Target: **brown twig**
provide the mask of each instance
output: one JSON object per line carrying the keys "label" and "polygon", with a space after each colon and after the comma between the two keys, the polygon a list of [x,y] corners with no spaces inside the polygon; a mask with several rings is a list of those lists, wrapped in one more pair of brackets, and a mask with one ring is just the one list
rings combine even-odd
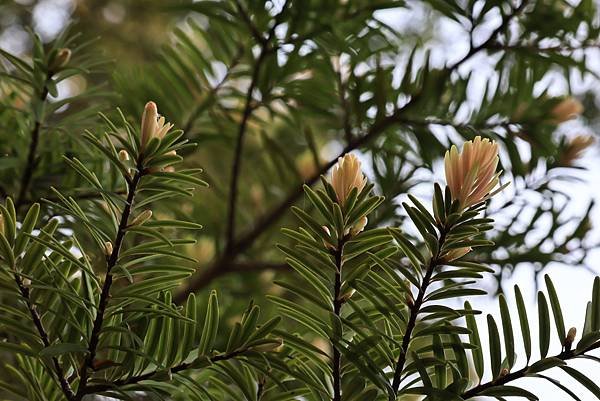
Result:
{"label": "brown twig", "polygon": [[[102,384],[87,386],[83,394],[94,394],[103,392],[123,386],[134,384],[147,380],[151,380],[156,376],[165,372],[164,368],[163,370],[156,370],[139,375],[120,380],[113,381],[109,384]],[[250,350],[243,348],[242,349],[238,349],[228,353],[216,355],[208,359],[213,363],[227,360],[244,354]],[[195,368],[192,361],[191,363],[182,363],[167,370],[171,373],[176,373]]]}
{"label": "brown twig", "polygon": [[[15,208],[19,210],[23,203],[27,194],[37,163],[37,151],[39,144],[39,139],[41,131],[42,121],[41,122],[42,115],[37,116],[37,117],[31,132],[30,139],[31,137],[25,168],[21,177],[19,193],[18,193],[15,204]],[[44,83],[38,101],[45,102],[48,96],[49,90],[46,83]],[[48,71],[46,75],[46,81],[52,78],[53,72]]]}
{"label": "brown twig", "polygon": [[437,254],[432,256],[428,265],[416,298],[411,306],[409,306],[410,314],[403,337],[400,349],[400,353],[395,367],[392,385],[393,393],[390,397],[390,401],[394,401],[400,386],[402,374],[408,353],[408,349],[412,338],[412,334],[416,324],[419,313],[423,304],[427,289],[431,282],[431,278],[435,268],[439,266],[440,258],[440,252],[444,244],[447,230],[443,229],[440,233],[440,237],[438,241],[438,249]]}
{"label": "brown twig", "polygon": [[[44,347],[49,347],[51,344],[49,337],[43,325],[42,320],[34,304],[32,303],[29,288],[25,285],[17,272],[15,272],[14,275],[15,281],[26,304],[33,322],[43,343]],[[55,373],[58,378],[61,388],[65,396],[69,400],[74,400],[75,395],[68,381],[57,357],[52,357],[51,359],[54,366]]]}
{"label": "brown twig", "polygon": [[233,244],[235,235],[236,217],[236,209],[238,193],[238,185],[241,166],[245,135],[247,131],[248,122],[255,107],[253,103],[253,93],[257,86],[261,67],[266,57],[272,50],[270,44],[275,34],[276,29],[279,25],[287,7],[289,0],[287,0],[282,9],[276,17],[273,25],[270,29],[265,39],[261,43],[261,50],[255,62],[251,78],[250,84],[246,93],[245,104],[243,113],[239,126],[234,153],[234,157],[231,175],[228,204],[226,234],[226,249],[229,249]]}
{"label": "brown twig", "polygon": [[92,329],[88,346],[88,353],[80,372],[79,387],[75,399],[77,401],[81,400],[86,393],[87,382],[89,378],[89,374],[93,367],[103,323],[105,311],[107,306],[110,295],[110,289],[113,281],[112,268],[117,264],[122,244],[125,238],[128,222],[132,209],[138,184],[144,175],[144,170],[141,162],[137,162],[137,170],[133,178],[128,185],[128,191],[127,200],[122,213],[113,247],[112,253],[107,257],[107,269],[100,297],[98,308]]}
{"label": "brown twig", "polygon": [[[341,309],[344,301],[341,299],[342,277],[343,255],[343,249],[345,240],[342,238],[339,242],[334,254],[336,268],[334,280],[334,299],[333,297],[334,314],[339,317],[341,316]],[[332,348],[333,352],[332,365],[333,387],[333,401],[341,401],[341,354],[336,344],[332,340]],[[343,333],[339,333],[340,339],[342,339]]]}
{"label": "brown twig", "polygon": [[[528,373],[530,366],[525,366],[524,368],[507,374],[505,376],[499,377],[491,381],[476,386],[465,392],[461,395],[461,399],[467,400],[468,399],[476,396],[486,390],[494,387],[501,386],[507,383],[523,377]],[[564,361],[583,355],[593,350],[600,348],[600,342],[597,342],[583,350],[578,352],[575,350],[564,350],[554,357]]]}
{"label": "brown twig", "polygon": [[[338,158],[369,143],[395,124],[402,123],[409,125],[415,121],[406,117],[407,112],[414,108],[423,93],[417,93],[402,107],[398,109],[393,113],[374,122],[366,134],[353,138],[340,153],[330,161],[322,166],[320,170],[303,183],[290,192],[284,199],[266,214],[258,218],[253,228],[240,236],[237,240],[233,240],[220,257],[211,265],[207,269],[192,277],[185,287],[175,294],[175,301],[179,303],[184,302],[189,293],[203,288],[215,279],[231,272],[227,267],[240,254],[249,248],[254,242],[259,237],[278,221],[303,194],[303,185],[313,185],[318,181],[320,176],[326,173],[336,162]],[[441,75],[441,79],[446,79],[463,64],[476,54],[486,49],[492,45],[496,37],[508,24],[513,18],[523,11],[529,1],[525,0],[510,14],[506,17],[501,25],[495,29],[488,39],[479,45],[472,48],[463,58],[451,65],[446,67]]]}

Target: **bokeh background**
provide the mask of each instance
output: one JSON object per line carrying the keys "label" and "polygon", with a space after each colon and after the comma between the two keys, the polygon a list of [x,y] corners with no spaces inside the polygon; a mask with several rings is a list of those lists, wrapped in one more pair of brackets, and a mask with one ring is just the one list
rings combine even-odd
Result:
{"label": "bokeh background", "polygon": [[[474,300],[475,307],[498,316],[496,294],[505,291],[513,307],[512,285],[519,283],[531,310],[535,310],[536,292],[547,272],[553,277],[562,305],[567,327],[582,325],[594,275],[600,273],[600,209],[593,204],[600,200],[599,156],[597,143],[587,147],[566,165],[559,163],[570,140],[579,135],[596,137],[599,128],[600,82],[600,40],[591,28],[571,27],[584,20],[597,25],[596,5],[578,10],[581,1],[538,1],[527,17],[529,25],[514,27],[514,36],[530,29],[540,36],[556,37],[520,48],[508,39],[503,45],[515,47],[512,52],[481,52],[460,65],[455,74],[465,82],[461,99],[440,115],[438,124],[427,119],[385,135],[383,140],[356,150],[378,190],[389,197],[385,207],[371,224],[403,224],[404,218],[400,205],[408,191],[427,201],[430,197],[432,181],[443,182],[442,150],[478,133],[504,138],[502,162],[513,185],[495,200],[491,208],[500,225],[495,237],[502,245],[481,259],[491,258],[498,273],[483,284],[491,295]],[[245,38],[221,38],[228,49],[230,65],[214,50],[221,44],[196,43],[209,56],[186,65],[191,75],[201,69],[211,70],[195,82],[160,80],[156,77],[176,70],[185,76],[181,66],[164,62],[176,53],[184,33],[194,38],[194,29],[204,29],[220,17],[201,5],[205,2],[66,0],[0,0],[0,48],[23,58],[32,52],[29,30],[35,31],[48,44],[67,27],[87,38],[99,38],[90,45],[91,52],[110,63],[101,73],[75,77],[62,83],[55,100],[75,95],[99,84],[108,94],[95,101],[107,108],[120,107],[135,116],[147,100],[155,100],[168,119],[185,128],[189,137],[199,143],[198,150],[185,156],[187,165],[204,167],[212,187],[196,195],[191,203],[167,206],[163,213],[183,213],[207,227],[189,253],[200,259],[199,276],[205,279],[199,291],[215,288],[233,296],[227,302],[233,311],[252,297],[264,305],[264,294],[279,291],[271,285],[275,276],[286,273],[274,245],[279,239],[279,227],[295,224],[285,211],[231,262],[227,274],[208,274],[226,250],[224,236],[229,174],[243,91],[248,86],[248,54],[256,55],[259,49]],[[323,58],[300,57],[291,61],[280,55],[279,66],[289,67],[293,72],[281,79],[281,105],[273,95],[270,107],[258,109],[252,122],[241,177],[237,232],[249,232],[302,182],[306,181],[344,149],[348,135],[360,135],[361,120],[352,116],[352,104],[332,106],[327,77],[313,75],[311,63],[323,63]],[[330,78],[348,84],[345,102],[354,104],[351,96],[363,90],[366,104],[370,88],[360,89],[361,75],[349,77],[348,66],[365,69],[364,85],[398,87],[414,48],[413,68],[417,71],[429,54],[429,67],[442,69],[462,59],[472,46],[471,37],[478,43],[486,39],[500,23],[501,13],[488,12],[480,30],[470,33],[442,2],[412,0],[387,6],[386,2],[360,3],[364,17],[354,25],[343,21],[352,14],[329,15],[335,2],[322,2],[323,17],[344,26],[323,28],[343,31],[357,55],[333,54]],[[548,128],[537,125],[551,109],[546,100],[568,95],[576,97],[586,110],[576,118]],[[522,84],[531,86],[529,97],[509,92],[494,97],[493,87],[522,60],[526,69],[538,62],[544,64]],[[544,400],[568,399],[543,382],[523,380]],[[358,40],[353,28],[378,30],[391,44],[374,35],[371,39]],[[355,61],[361,49],[384,48],[376,60]],[[560,380],[577,389],[583,400],[593,398],[577,383],[557,374]],[[499,112],[477,115],[490,98]],[[340,44],[325,36],[317,45],[335,50]],[[554,27],[565,25],[572,36],[551,32]],[[212,94],[207,88],[218,88],[232,75],[234,81]],[[600,378],[590,361],[587,371],[597,382]],[[275,11],[283,3],[276,0],[265,7]],[[321,5],[313,1],[305,4],[314,13]],[[77,136],[84,127],[75,127],[68,135]],[[285,96],[296,92],[300,94],[294,101]],[[480,7],[502,1],[482,1]],[[296,107],[301,113],[283,112]],[[377,83],[379,69],[385,77]],[[544,148],[544,141],[556,145]],[[151,96],[162,93],[160,100]],[[305,205],[300,195],[297,203]]]}

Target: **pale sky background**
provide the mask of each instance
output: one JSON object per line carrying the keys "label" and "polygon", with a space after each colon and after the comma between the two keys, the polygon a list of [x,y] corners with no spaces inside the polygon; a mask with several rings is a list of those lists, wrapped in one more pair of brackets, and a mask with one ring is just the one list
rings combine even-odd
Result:
{"label": "pale sky background", "polygon": [[[562,303],[562,308],[567,329],[572,326],[582,329],[586,303],[591,297],[593,274],[585,269],[555,263],[545,271],[551,275]],[[520,331],[512,288],[515,283],[521,287],[528,306],[532,336],[534,343],[532,360],[536,360],[537,308],[535,302],[535,280],[533,269],[526,265],[519,265],[512,276],[503,280],[509,304],[513,313],[512,319],[517,344],[520,337]],[[578,175],[586,181],[564,186],[573,197],[570,213],[582,216],[592,198],[600,202],[600,174],[594,171],[599,159],[598,145],[586,153],[580,164],[591,170]],[[441,65],[461,58],[468,50],[468,36],[457,24],[448,20],[441,20],[434,33],[433,60]],[[44,39],[49,40],[55,36],[69,20],[73,5],[72,0],[42,0],[33,10],[34,26]],[[476,100],[493,71],[493,67],[483,54],[464,64],[459,72],[475,71],[473,84],[469,86],[469,96]],[[532,391],[544,401],[570,400],[569,396],[547,382],[539,379],[523,379],[515,383]],[[417,29],[424,15],[418,10],[390,10],[377,14],[380,19],[395,27],[413,26]],[[14,53],[26,51],[28,46],[27,33],[17,24],[0,35],[0,47]],[[578,394],[583,401],[590,401],[595,398],[575,381],[559,371],[554,370],[547,374],[558,379]],[[473,307],[493,314],[501,328],[497,300],[492,297],[480,297],[471,300]],[[550,95],[562,95],[567,89],[565,81],[559,76],[549,76],[539,87],[550,85]],[[595,91],[600,89],[599,82],[589,78],[583,80],[575,78],[573,88],[576,95],[591,89]],[[572,366],[579,367],[596,382],[600,382],[600,369],[589,361],[571,362]],[[571,121],[560,128],[570,136],[586,132],[578,121]],[[588,259],[588,265],[596,272],[600,272],[600,251],[596,250]],[[593,70],[600,72],[600,49],[589,50]],[[480,41],[484,41],[499,22],[498,18],[490,20],[487,32],[479,32]],[[487,332],[484,313],[479,319],[482,341],[487,343]],[[561,351],[554,332],[549,354],[554,355]],[[592,223],[600,221],[600,211],[597,206],[592,212]],[[590,241],[600,242],[600,229],[596,228]],[[485,288],[493,288],[493,280],[484,283]],[[517,359],[516,369],[520,368],[525,361]],[[540,277],[539,288],[544,288],[543,277]],[[29,3],[29,0],[17,0],[21,3]],[[435,173],[441,178],[441,168]],[[516,348],[517,354],[523,354],[522,350]]]}
{"label": "pale sky background", "polygon": [[[581,332],[585,316],[585,305],[591,298],[594,275],[600,272],[600,248],[588,256],[587,263],[594,273],[582,268],[556,263],[549,266],[545,271],[551,276],[560,300],[566,328],[574,326]],[[536,279],[533,267],[523,264],[518,266],[513,274],[504,278],[503,285],[510,309],[516,345],[515,352],[520,355],[513,371],[525,365],[524,348],[517,346],[521,335],[513,287],[518,283],[527,304],[532,340],[532,361],[539,359],[537,336],[537,310]],[[600,204],[600,175],[594,171],[599,159],[598,144],[589,149],[578,164],[589,169],[577,175],[585,181],[581,183],[561,183],[560,187],[573,196],[569,213],[575,216],[581,216],[585,213],[592,198]],[[458,24],[448,19],[441,19],[436,27],[434,35],[436,44],[432,52],[433,59],[439,59],[441,65],[458,60],[468,52],[469,37]],[[470,85],[469,97],[479,99],[488,80],[494,71],[492,64],[485,54],[480,54],[463,65],[460,71],[461,75],[473,70],[474,85]],[[493,314],[501,333],[501,322],[498,303],[494,296],[470,298],[474,309],[485,311],[477,319],[485,356],[489,355],[486,318],[487,313]],[[514,382],[537,395],[543,401],[565,401],[573,398],[543,379],[525,378]],[[420,24],[419,16],[424,17],[418,10],[407,11],[391,10],[378,14],[385,22],[395,27]],[[546,372],[548,376],[555,378],[572,390],[584,401],[591,401],[597,399],[576,381],[557,368]],[[568,89],[566,82],[560,75],[548,76],[538,87],[550,86],[549,95],[563,95]],[[600,383],[600,370],[598,364],[587,360],[577,360],[568,364],[583,371],[596,382]],[[587,90],[599,91],[600,83],[596,80],[587,77],[583,79],[573,79],[573,89],[575,96]],[[588,132],[578,120],[564,123],[560,129],[570,136]],[[600,73],[600,49],[589,49],[588,52],[592,70]],[[499,17],[489,21],[488,32],[479,32],[476,43],[484,42],[501,21]],[[552,338],[549,355],[559,354],[561,347],[552,324]],[[600,208],[596,207],[591,212],[592,224],[600,222]],[[595,228],[589,240],[597,243],[600,238],[600,228]],[[538,278],[537,287],[545,290],[543,275]],[[443,180],[443,166],[439,166],[436,176]],[[486,290],[495,285],[493,280],[487,280]],[[489,381],[489,366],[486,361],[487,374],[484,381]],[[456,302],[456,307],[462,307],[462,303]],[[509,399],[520,399],[515,397],[505,397]],[[574,342],[579,341],[579,334]],[[592,355],[599,355],[598,350]]]}

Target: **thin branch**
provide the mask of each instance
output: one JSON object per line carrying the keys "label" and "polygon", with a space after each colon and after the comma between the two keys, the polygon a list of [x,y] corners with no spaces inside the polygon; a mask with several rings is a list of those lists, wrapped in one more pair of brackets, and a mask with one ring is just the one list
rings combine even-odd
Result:
{"label": "thin branch", "polygon": [[258,83],[260,70],[264,61],[271,50],[270,43],[275,34],[275,31],[281,22],[281,19],[286,10],[289,0],[287,0],[281,11],[275,18],[274,24],[270,29],[265,40],[263,40],[260,52],[255,62],[249,86],[246,95],[244,109],[240,123],[237,136],[232,170],[231,175],[227,216],[226,239],[226,249],[229,249],[233,244],[235,235],[236,217],[236,209],[238,193],[238,185],[241,166],[244,143],[244,138],[247,131],[248,122],[255,107],[253,104],[253,93]]}
{"label": "thin branch", "polygon": [[269,41],[269,37],[265,38],[252,21],[247,11],[243,7],[239,0],[236,0],[235,3],[238,11],[248,28],[252,35],[256,40],[260,44],[266,45]]}
{"label": "thin branch", "polygon": [[107,259],[107,269],[104,282],[101,293],[97,313],[94,322],[88,346],[88,353],[81,369],[79,387],[75,399],[77,401],[81,400],[86,393],[86,387],[90,372],[93,368],[105,313],[110,295],[110,289],[113,281],[112,268],[117,264],[123,242],[125,238],[128,222],[132,209],[138,184],[144,175],[144,170],[142,164],[138,160],[137,167],[137,171],[128,186],[128,191],[127,200],[124,208],[121,217],[113,247],[113,251]]}
{"label": "thin branch", "polygon": [[267,379],[266,376],[261,376],[259,380],[258,381],[257,391],[256,396],[256,400],[259,401],[261,400],[266,388],[266,383]]}
{"label": "thin branch", "polygon": [[[175,296],[175,301],[180,303],[186,300],[189,293],[205,287],[213,280],[231,272],[226,268],[238,255],[248,249],[254,242],[258,238],[280,219],[298,199],[302,197],[304,184],[311,186],[318,182],[320,176],[325,173],[336,163],[338,158],[371,142],[393,125],[400,123],[410,124],[411,120],[406,118],[406,113],[414,108],[423,93],[417,93],[403,106],[390,115],[377,120],[364,135],[353,139],[339,154],[326,164],[322,165],[320,170],[303,183],[294,189],[276,206],[256,221],[253,228],[230,243],[223,254],[216,261],[200,274],[192,277],[185,287],[180,290]],[[528,2],[524,0],[518,8],[504,19],[502,24],[495,30],[486,41],[470,50],[463,58],[451,65],[446,67],[441,75],[441,79],[446,79],[465,62],[481,51],[486,49],[494,42],[495,36],[501,32],[515,16],[522,12]]]}
{"label": "thin branch", "polygon": [[[37,163],[37,151],[39,144],[39,139],[41,131],[42,121],[39,120],[43,117],[38,115],[35,122],[30,135],[31,140],[30,141],[26,164],[20,182],[20,189],[15,203],[15,207],[18,211],[23,204],[23,203],[27,194]],[[42,103],[46,101],[48,96],[49,91],[45,82],[38,98]],[[46,77],[46,81],[52,78],[53,73],[48,70]]]}
{"label": "thin branch", "polygon": [[[409,346],[412,339],[412,334],[428,287],[433,273],[440,261],[440,252],[445,241],[445,237],[448,230],[445,228],[440,231],[440,237],[438,241],[438,250],[436,255],[431,258],[414,303],[410,308],[410,316],[405,329],[398,359],[394,372],[392,385],[393,393],[390,397],[390,401],[395,401],[401,382],[402,373],[405,365]],[[455,70],[470,58],[494,42],[496,36],[506,28],[512,19],[522,11],[527,4],[527,0],[523,0],[521,4],[505,17],[499,27],[494,30],[488,39],[476,47],[472,47],[466,55],[449,68],[450,71]]]}
{"label": "thin branch", "polygon": [[[505,384],[523,377],[527,374],[530,367],[529,365],[521,369],[507,374],[494,380],[478,385],[463,393],[460,397],[465,400],[477,396],[484,391],[491,388],[504,385]],[[574,350],[564,350],[554,357],[565,361],[583,355],[593,350],[600,348],[600,342],[597,342],[583,350],[578,352]]]}
{"label": "thin branch", "polygon": [[438,250],[436,255],[432,255],[425,274],[422,281],[416,298],[410,308],[410,316],[404,334],[400,349],[400,353],[395,367],[392,385],[393,393],[390,397],[390,401],[395,401],[401,382],[401,378],[408,353],[408,349],[412,338],[413,331],[416,325],[417,319],[422,307],[427,289],[431,282],[431,278],[433,273],[440,263],[440,253],[445,241],[448,229],[444,229],[440,231],[440,237],[438,241]]}
{"label": "thin branch", "polygon": [[[334,314],[339,317],[341,316],[341,309],[344,301],[341,298],[342,276],[343,256],[342,254],[345,240],[343,238],[338,241],[338,245],[335,251],[335,262],[336,268],[334,282],[334,299],[333,297]],[[333,359],[332,360],[333,392],[334,392],[333,401],[341,401],[341,354],[336,345],[332,340]],[[340,339],[343,337],[343,333],[339,333]]]}
{"label": "thin branch", "polygon": [[[21,295],[25,301],[33,322],[41,338],[44,347],[49,347],[51,344],[49,337],[43,325],[42,320],[34,304],[32,303],[29,288],[25,285],[17,272],[15,272],[14,275],[15,281],[19,289]],[[55,373],[58,378],[62,391],[68,400],[74,400],[75,394],[72,389],[61,366],[57,357],[52,357],[51,359],[54,366]]]}
{"label": "thin branch", "polygon": [[[144,374],[133,376],[126,379],[118,380],[114,381],[109,384],[102,384],[87,386],[83,394],[95,394],[111,390],[119,387],[138,383],[147,380],[152,380],[155,376],[163,374],[165,370],[158,369]],[[240,356],[249,351],[247,348],[242,348],[223,354],[219,354],[209,358],[210,362],[214,363],[231,359]],[[169,373],[177,373],[194,368],[194,362],[189,363],[182,363],[169,369]]]}

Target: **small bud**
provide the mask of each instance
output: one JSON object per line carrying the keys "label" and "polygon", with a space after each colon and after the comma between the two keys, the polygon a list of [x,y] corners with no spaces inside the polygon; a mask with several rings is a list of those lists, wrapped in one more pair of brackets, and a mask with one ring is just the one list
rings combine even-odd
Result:
{"label": "small bud", "polygon": [[560,155],[558,162],[560,166],[568,167],[573,166],[574,162],[582,157],[584,153],[595,141],[594,137],[587,135],[577,135],[568,142]]}
{"label": "small bud", "polygon": [[119,364],[113,361],[109,360],[96,360],[93,362],[92,369],[95,371],[106,369],[111,367],[118,366]]}
{"label": "small bud", "polygon": [[504,188],[503,186],[494,190],[499,182],[500,172],[495,173],[499,159],[498,152],[498,144],[478,135],[473,141],[468,141],[464,143],[460,153],[454,144],[445,155],[445,172],[447,184],[451,192],[452,200],[458,200],[462,210],[486,200]]}
{"label": "small bud", "polygon": [[351,236],[355,236],[356,235],[363,231],[366,226],[368,222],[368,220],[366,216],[364,216],[351,228],[350,232]]}
{"label": "small bud", "polygon": [[[329,249],[335,249],[335,246],[324,239],[323,242],[325,246]],[[331,234],[330,229],[326,226],[322,226],[322,228],[327,235],[330,236],[331,236]]]}
{"label": "small bud", "polygon": [[152,217],[152,211],[150,210],[146,210],[141,213],[135,218],[133,220],[129,225],[130,226],[135,226],[144,224],[146,221]]}
{"label": "small bud", "polygon": [[141,128],[141,149],[143,150],[151,139],[154,137],[157,127],[157,123],[158,113],[156,104],[151,101],[146,103],[142,117]]}
{"label": "small bud", "polygon": [[564,345],[566,350],[570,350],[576,336],[576,329],[575,327],[571,327],[568,332],[564,342]]}
{"label": "small bud", "polygon": [[159,371],[153,375],[152,379],[158,381],[166,381],[164,382],[170,381],[173,379],[171,370],[169,369],[165,369]]}
{"label": "small bud", "polygon": [[500,372],[499,374],[499,378],[505,377],[509,372],[510,371],[506,368],[503,368]]}
{"label": "small bud", "polygon": [[352,154],[347,154],[339,158],[337,163],[333,168],[330,180],[332,186],[336,194],[337,199],[340,205],[344,204],[351,191],[355,188],[360,192],[366,184],[367,180],[361,170],[361,164],[358,158]]}
{"label": "small bud", "polygon": [[[165,118],[162,115],[158,120],[157,124],[157,128],[154,136],[159,137],[157,138],[162,139],[170,130],[173,126],[173,124],[166,122]],[[167,154],[172,154],[170,153],[176,154],[176,150],[172,150]]]}
{"label": "small bud", "polygon": [[172,166],[168,166],[164,168],[164,172],[168,172],[170,173],[175,172],[175,168]]}
{"label": "small bud", "polygon": [[29,287],[32,283],[30,279],[29,278],[25,278],[22,280],[22,284],[26,287]]}
{"label": "small bud", "polygon": [[355,293],[355,289],[352,288],[347,291],[337,299],[343,303],[347,302],[354,294]]}
{"label": "small bud", "polygon": [[250,349],[255,351],[262,352],[280,352],[283,348],[283,341],[280,337],[275,339],[267,339],[263,340],[260,344],[250,347]]}
{"label": "small bud", "polygon": [[[173,126],[173,124],[166,122],[165,118],[161,116],[159,118],[157,107],[154,102],[151,101],[146,104],[142,117],[141,130],[141,148],[143,151],[152,138],[156,138],[161,139],[170,131]],[[173,149],[169,154],[176,153]]]}
{"label": "small bud", "polygon": [[580,101],[572,97],[567,97],[558,103],[551,111],[552,118],[551,122],[555,124],[559,124],[566,121],[577,118],[584,110],[584,108]]}
{"label": "small bud", "polygon": [[129,156],[128,152],[124,149],[123,149],[119,151],[118,156],[119,160],[121,161],[125,161],[129,160]]}
{"label": "small bud", "polygon": [[459,248],[453,249],[445,253],[441,258],[441,262],[450,262],[460,258],[464,256],[469,253],[472,249],[471,247],[462,247],[464,248]]}
{"label": "small bud", "polygon": [[70,60],[72,53],[70,49],[66,48],[61,48],[57,53],[55,57],[51,62],[49,66],[50,71],[56,71],[67,65]]}
{"label": "small bud", "polygon": [[113,252],[113,245],[110,241],[106,241],[104,245],[104,252],[106,256],[110,256]]}
{"label": "small bud", "polygon": [[414,306],[414,299],[411,293],[407,293],[406,296],[405,300],[408,307],[411,308]]}

